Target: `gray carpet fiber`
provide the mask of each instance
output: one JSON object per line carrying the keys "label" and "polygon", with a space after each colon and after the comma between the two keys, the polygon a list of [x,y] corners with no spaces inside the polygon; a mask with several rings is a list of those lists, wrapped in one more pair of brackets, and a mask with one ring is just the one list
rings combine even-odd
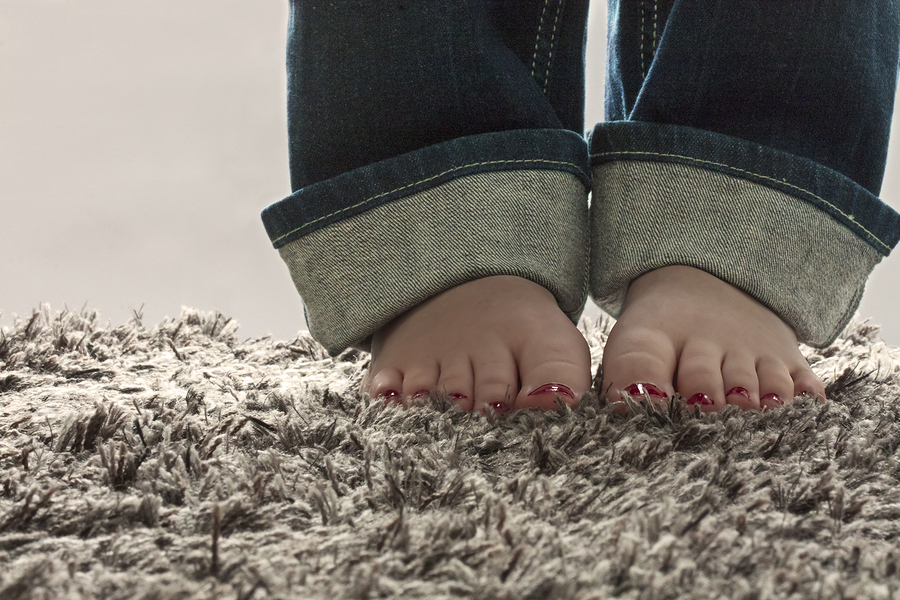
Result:
{"label": "gray carpet fiber", "polygon": [[[829,404],[802,403],[762,413],[695,414],[675,403],[659,408],[636,403],[622,416],[589,395],[577,409],[541,414],[522,412],[494,420],[460,412],[440,398],[410,410],[384,406],[355,392],[369,356],[351,351],[333,360],[305,334],[289,341],[238,338],[236,324],[219,314],[185,310],[181,317],[150,327],[138,317],[121,326],[104,325],[94,313],[52,312],[45,308],[0,334],[0,598],[360,598],[898,598],[900,590],[900,351],[878,341],[877,327],[855,322],[829,349],[803,349],[828,386]],[[610,322],[585,324],[596,366]]]}

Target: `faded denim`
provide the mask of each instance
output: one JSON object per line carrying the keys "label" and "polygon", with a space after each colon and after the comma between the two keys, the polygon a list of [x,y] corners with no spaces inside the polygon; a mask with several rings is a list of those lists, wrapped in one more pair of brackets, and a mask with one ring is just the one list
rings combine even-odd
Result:
{"label": "faded denim", "polygon": [[[774,310],[807,342],[821,345],[837,334],[856,307],[870,269],[898,243],[900,217],[877,198],[884,169],[900,46],[900,15],[896,1],[611,0],[606,122],[595,126],[587,146],[583,140],[585,0],[331,1],[294,1],[292,5],[288,49],[288,121],[293,194],[262,212],[268,235],[283,257],[305,302],[311,331],[333,353],[351,345],[364,346],[373,331],[426,298],[472,278],[516,273],[549,287],[569,316],[577,317],[588,289],[603,307],[616,315],[629,282],[649,270],[670,264],[696,265],[740,287]],[[587,218],[588,179],[593,178],[593,201]],[[496,236],[496,230],[516,228],[522,235]],[[539,251],[541,236],[556,240]],[[398,278],[416,272],[412,283]],[[639,222],[653,231],[631,229]]]}

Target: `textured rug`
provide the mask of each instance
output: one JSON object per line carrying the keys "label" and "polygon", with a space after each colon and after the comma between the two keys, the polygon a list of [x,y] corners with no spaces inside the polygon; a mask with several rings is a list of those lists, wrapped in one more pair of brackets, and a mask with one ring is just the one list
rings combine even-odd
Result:
{"label": "textured rug", "polygon": [[[238,338],[233,320],[186,309],[180,318],[148,328],[138,316],[122,327],[103,326],[95,313],[52,312],[45,308],[0,334],[0,598],[530,598],[897,598],[900,589],[900,351],[877,341],[877,328],[857,322],[829,349],[804,349],[815,370],[827,380],[829,404],[806,402],[764,413],[695,414],[674,403],[661,408],[636,403],[622,416],[591,395],[576,409],[543,414],[523,412],[493,420],[460,412],[439,398],[407,411],[361,397],[355,391],[369,356],[352,351],[332,359],[305,334],[289,341]],[[596,365],[611,322],[584,324]]]}

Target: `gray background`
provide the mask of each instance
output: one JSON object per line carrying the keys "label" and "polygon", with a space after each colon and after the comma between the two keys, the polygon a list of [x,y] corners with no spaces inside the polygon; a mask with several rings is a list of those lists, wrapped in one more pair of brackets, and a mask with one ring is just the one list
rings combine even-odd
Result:
{"label": "gray background", "polygon": [[[113,325],[123,322],[143,306],[145,325],[179,314],[182,305],[208,310],[218,309],[239,320],[242,336],[292,337],[303,325],[302,308],[283,264],[268,243],[257,213],[289,193],[285,125],[284,58],[287,0],[0,0],[0,301],[0,324],[7,325],[45,301],[55,309],[97,308]],[[900,321],[894,299],[900,294],[900,252],[876,268],[859,313],[882,325],[887,342],[900,346]],[[594,1],[592,9],[587,123],[602,119],[605,2]],[[900,149],[893,143],[882,196],[895,207],[900,206]]]}

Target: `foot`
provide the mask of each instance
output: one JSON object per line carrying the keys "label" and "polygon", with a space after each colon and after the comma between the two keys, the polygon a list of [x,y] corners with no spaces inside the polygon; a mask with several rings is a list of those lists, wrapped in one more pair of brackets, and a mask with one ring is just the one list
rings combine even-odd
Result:
{"label": "foot", "polygon": [[464,410],[485,412],[489,407],[498,412],[524,408],[555,409],[557,396],[573,406],[591,386],[590,353],[584,337],[559,307],[553,294],[541,286],[523,278],[508,276],[493,276],[472,281],[443,292],[397,318],[374,335],[372,345],[372,361],[361,390],[373,396],[404,402],[427,396],[432,391],[443,392]]}
{"label": "foot", "polygon": [[621,315],[610,334],[603,356],[604,389],[609,388],[608,399],[618,401],[622,390],[634,396],[660,400],[678,392],[689,404],[698,406],[705,411],[715,411],[730,403],[745,409],[773,408],[790,403],[795,396],[806,395],[825,400],[824,386],[799,351],[796,336],[792,329],[769,309],[742,291],[703,271],[685,266],[670,266],[649,272],[631,283]]}

